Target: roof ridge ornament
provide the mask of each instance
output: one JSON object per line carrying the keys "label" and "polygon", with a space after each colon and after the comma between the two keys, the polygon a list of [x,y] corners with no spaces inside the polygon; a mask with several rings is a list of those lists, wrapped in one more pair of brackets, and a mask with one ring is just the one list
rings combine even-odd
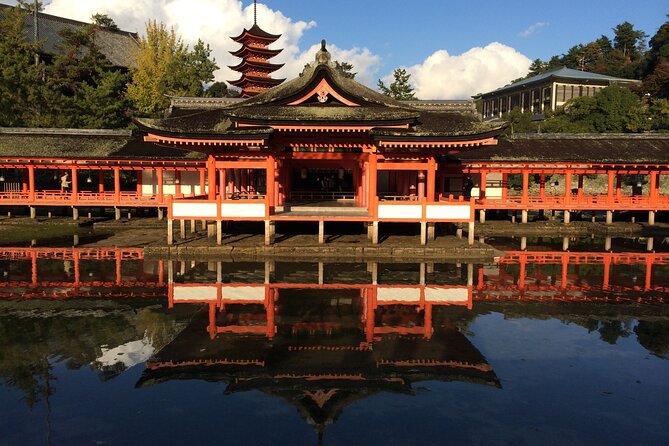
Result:
{"label": "roof ridge ornament", "polygon": [[327,51],[326,46],[326,41],[324,38],[321,42],[321,48],[316,54],[315,60],[317,65],[325,64],[329,64],[331,61],[331,54]]}

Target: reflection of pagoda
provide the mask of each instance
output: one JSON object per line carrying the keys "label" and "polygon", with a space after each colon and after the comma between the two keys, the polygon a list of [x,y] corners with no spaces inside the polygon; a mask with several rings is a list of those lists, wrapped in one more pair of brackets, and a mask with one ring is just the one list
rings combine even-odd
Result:
{"label": "reflection of pagoda", "polygon": [[[426,380],[463,381],[500,387],[499,380],[481,353],[451,324],[444,305],[439,305],[439,321],[424,333],[423,326],[427,324],[426,304],[376,301],[372,315],[371,297],[357,290],[338,290],[337,294],[324,297],[321,290],[283,290],[276,301],[240,299],[242,293],[250,295],[250,289],[243,289],[230,301],[217,299],[217,303],[209,306],[209,312],[202,311],[180,335],[150,360],[138,386],[145,386],[173,379],[198,379],[227,382],[227,393],[256,390],[279,397],[296,407],[304,419],[321,434],[350,405],[380,392],[392,392],[410,395],[414,393],[412,383]],[[276,332],[265,328],[274,323]],[[217,330],[213,340],[209,337],[213,329]]]}
{"label": "reflection of pagoda", "polygon": [[286,79],[272,79],[271,74],[281,68],[284,64],[273,64],[268,61],[279,54],[282,50],[269,49],[268,46],[278,40],[281,36],[268,33],[260,28],[257,24],[257,16],[256,3],[254,0],[254,24],[249,30],[245,29],[239,36],[231,38],[242,45],[240,49],[230,54],[243,59],[237,66],[229,66],[232,70],[242,73],[241,78],[235,81],[230,81],[231,84],[242,89],[242,97],[251,97],[282,83]]}

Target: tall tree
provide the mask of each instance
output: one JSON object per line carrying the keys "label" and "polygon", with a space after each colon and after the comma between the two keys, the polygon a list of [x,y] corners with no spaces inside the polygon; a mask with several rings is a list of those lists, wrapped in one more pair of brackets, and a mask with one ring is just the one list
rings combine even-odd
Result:
{"label": "tall tree", "polygon": [[644,81],[644,90],[654,98],[669,98],[669,19],[658,29],[656,34],[650,39],[650,49],[647,56],[648,62],[646,69]]}
{"label": "tall tree", "polygon": [[136,55],[136,69],[133,70],[131,82],[128,86],[128,97],[132,102],[136,110],[143,114],[156,115],[162,112],[169,104],[169,99],[165,96],[202,96],[204,92],[203,84],[213,81],[213,73],[218,67],[211,56],[211,49],[200,40],[191,52],[173,29],[169,29],[163,24],[156,21],[149,21],[146,28],[146,36],[141,37],[139,41],[139,48]]}
{"label": "tall tree", "polygon": [[127,125],[126,111],[128,107],[125,97],[125,86],[130,77],[126,73],[112,65],[101,52],[95,42],[96,35],[101,29],[95,25],[90,25],[74,30],[66,30],[61,33],[62,43],[59,48],[59,53],[45,71],[45,103],[48,108],[48,112],[43,113],[39,118],[33,121],[33,125],[38,126],[88,128],[118,128]]}
{"label": "tall tree", "polygon": [[388,86],[385,85],[383,81],[379,79],[377,84],[380,91],[384,94],[398,100],[411,100],[416,99],[413,88],[410,83],[410,74],[404,68],[398,68],[394,70],[393,75],[394,81]]}
{"label": "tall tree", "polygon": [[29,11],[19,6],[5,9],[0,17],[0,126],[24,126],[29,118],[39,113],[36,107],[39,101],[41,79],[40,74],[43,68],[41,63],[35,64],[35,55],[39,53],[40,44],[25,38],[25,22]]}

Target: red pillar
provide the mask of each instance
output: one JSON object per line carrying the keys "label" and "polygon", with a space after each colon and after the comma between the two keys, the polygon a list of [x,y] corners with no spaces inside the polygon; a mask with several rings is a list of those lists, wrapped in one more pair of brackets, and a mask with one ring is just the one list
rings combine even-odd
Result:
{"label": "red pillar", "polygon": [[583,196],[584,175],[585,174],[579,174],[578,177],[578,190],[577,195],[579,199]]}
{"label": "red pillar", "polygon": [[114,167],[114,199],[116,203],[119,203],[121,194],[120,187],[120,168],[118,167]]}
{"label": "red pillar", "polygon": [[610,256],[606,256],[604,259],[604,267],[603,286],[602,284],[603,289],[608,289],[609,287],[610,276],[611,260]]}
{"label": "red pillar", "polygon": [[610,169],[607,173],[608,180],[607,195],[607,200],[609,204],[612,204],[614,200],[615,177],[615,171],[611,170]]}
{"label": "red pillar", "polygon": [[427,182],[427,202],[432,204],[435,200],[436,182],[436,168],[437,168],[435,160],[432,156],[428,161]]}
{"label": "red pillar", "polygon": [[98,187],[99,193],[103,194],[105,190],[104,183],[104,171],[101,169],[98,174]]}
{"label": "red pillar", "polygon": [[270,216],[275,205],[274,199],[275,197],[275,159],[272,154],[268,154],[266,161],[266,183],[267,187],[266,194],[266,217]]}
{"label": "red pillar", "polygon": [[81,279],[80,276],[80,251],[74,248],[73,252],[74,274],[74,284],[75,288],[79,287]]}
{"label": "red pillar", "polygon": [[142,194],[142,171],[137,169],[136,174],[136,195],[141,196]]}
{"label": "red pillar", "polygon": [[487,171],[481,171],[480,175],[479,194],[479,199],[485,199],[486,197],[486,191],[487,175]]}
{"label": "red pillar", "polygon": [[157,199],[159,203],[162,203],[164,199],[163,184],[163,168],[158,167],[156,170],[157,193]]}
{"label": "red pillar", "polygon": [[71,182],[72,198],[72,202],[76,203],[78,200],[78,182],[77,173],[78,171],[76,167],[72,167],[71,170],[72,181]]}
{"label": "red pillar", "polygon": [[377,207],[377,157],[378,157],[376,153],[370,153],[369,160],[368,168],[369,172],[369,188],[368,203],[369,207],[372,212],[372,216],[376,219],[378,210]]}
{"label": "red pillar", "polygon": [[565,173],[565,203],[570,203],[571,201],[571,186],[572,172],[568,169]]}
{"label": "red pillar", "polygon": [[34,201],[35,197],[35,167],[31,165],[31,166],[28,167],[28,183],[29,201]]}
{"label": "red pillar", "polygon": [[[208,182],[208,190],[207,194],[208,200],[212,201],[216,199],[216,170],[214,156],[210,156],[207,164]],[[200,170],[201,195],[205,195],[204,189],[205,177],[204,179],[205,174],[204,170]]]}
{"label": "red pillar", "polygon": [[657,174],[659,174],[655,171],[651,171],[649,175],[650,179],[649,202],[652,205],[656,203],[656,199],[658,190]]}
{"label": "red pillar", "polygon": [[525,168],[522,173],[522,200],[523,204],[527,204],[529,201],[529,171]]}
{"label": "red pillar", "polygon": [[645,291],[647,291],[651,290],[652,284],[652,271],[653,261],[652,259],[649,255],[646,259],[646,265],[645,263],[646,268],[645,275]]}
{"label": "red pillar", "polygon": [[544,201],[545,197],[545,174],[542,173],[540,176],[540,195],[542,202]]}
{"label": "red pillar", "polygon": [[175,189],[175,195],[180,197],[181,193],[181,171],[179,171],[175,168],[174,172],[174,176],[175,180],[174,179]]}
{"label": "red pillar", "polygon": [[280,174],[281,166],[280,161],[275,160],[274,180],[275,202],[274,200],[275,206],[278,205],[280,206],[283,205],[281,190]]}
{"label": "red pillar", "polygon": [[116,285],[120,285],[122,281],[122,259],[121,252],[122,251],[118,250],[115,253],[115,263]]}
{"label": "red pillar", "polygon": [[143,172],[142,170],[137,170],[136,173],[137,180],[136,183],[137,189],[136,189],[138,197],[139,196],[141,196],[143,191],[143,184],[142,180]]}
{"label": "red pillar", "polygon": [[419,171],[417,175],[418,182],[418,186],[417,191],[419,201],[422,201],[424,197],[425,199],[426,181],[426,176],[424,172],[425,171]]}
{"label": "red pillar", "polygon": [[506,200],[508,197],[508,174],[503,172],[502,177],[502,187],[501,196],[502,200]]}

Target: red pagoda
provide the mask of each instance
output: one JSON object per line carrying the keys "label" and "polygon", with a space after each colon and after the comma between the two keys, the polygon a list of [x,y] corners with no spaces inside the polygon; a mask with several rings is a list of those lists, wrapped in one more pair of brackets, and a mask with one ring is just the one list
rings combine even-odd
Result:
{"label": "red pagoda", "polygon": [[243,59],[237,66],[229,66],[232,70],[242,73],[241,79],[228,82],[237,87],[241,88],[242,92],[241,97],[246,98],[254,96],[282,83],[286,79],[272,79],[271,74],[281,68],[284,64],[273,64],[268,61],[280,53],[282,49],[269,49],[268,47],[282,36],[268,33],[260,28],[257,24],[257,14],[256,4],[254,0],[254,24],[250,30],[244,29],[241,35],[231,38],[243,46],[230,54]]}

